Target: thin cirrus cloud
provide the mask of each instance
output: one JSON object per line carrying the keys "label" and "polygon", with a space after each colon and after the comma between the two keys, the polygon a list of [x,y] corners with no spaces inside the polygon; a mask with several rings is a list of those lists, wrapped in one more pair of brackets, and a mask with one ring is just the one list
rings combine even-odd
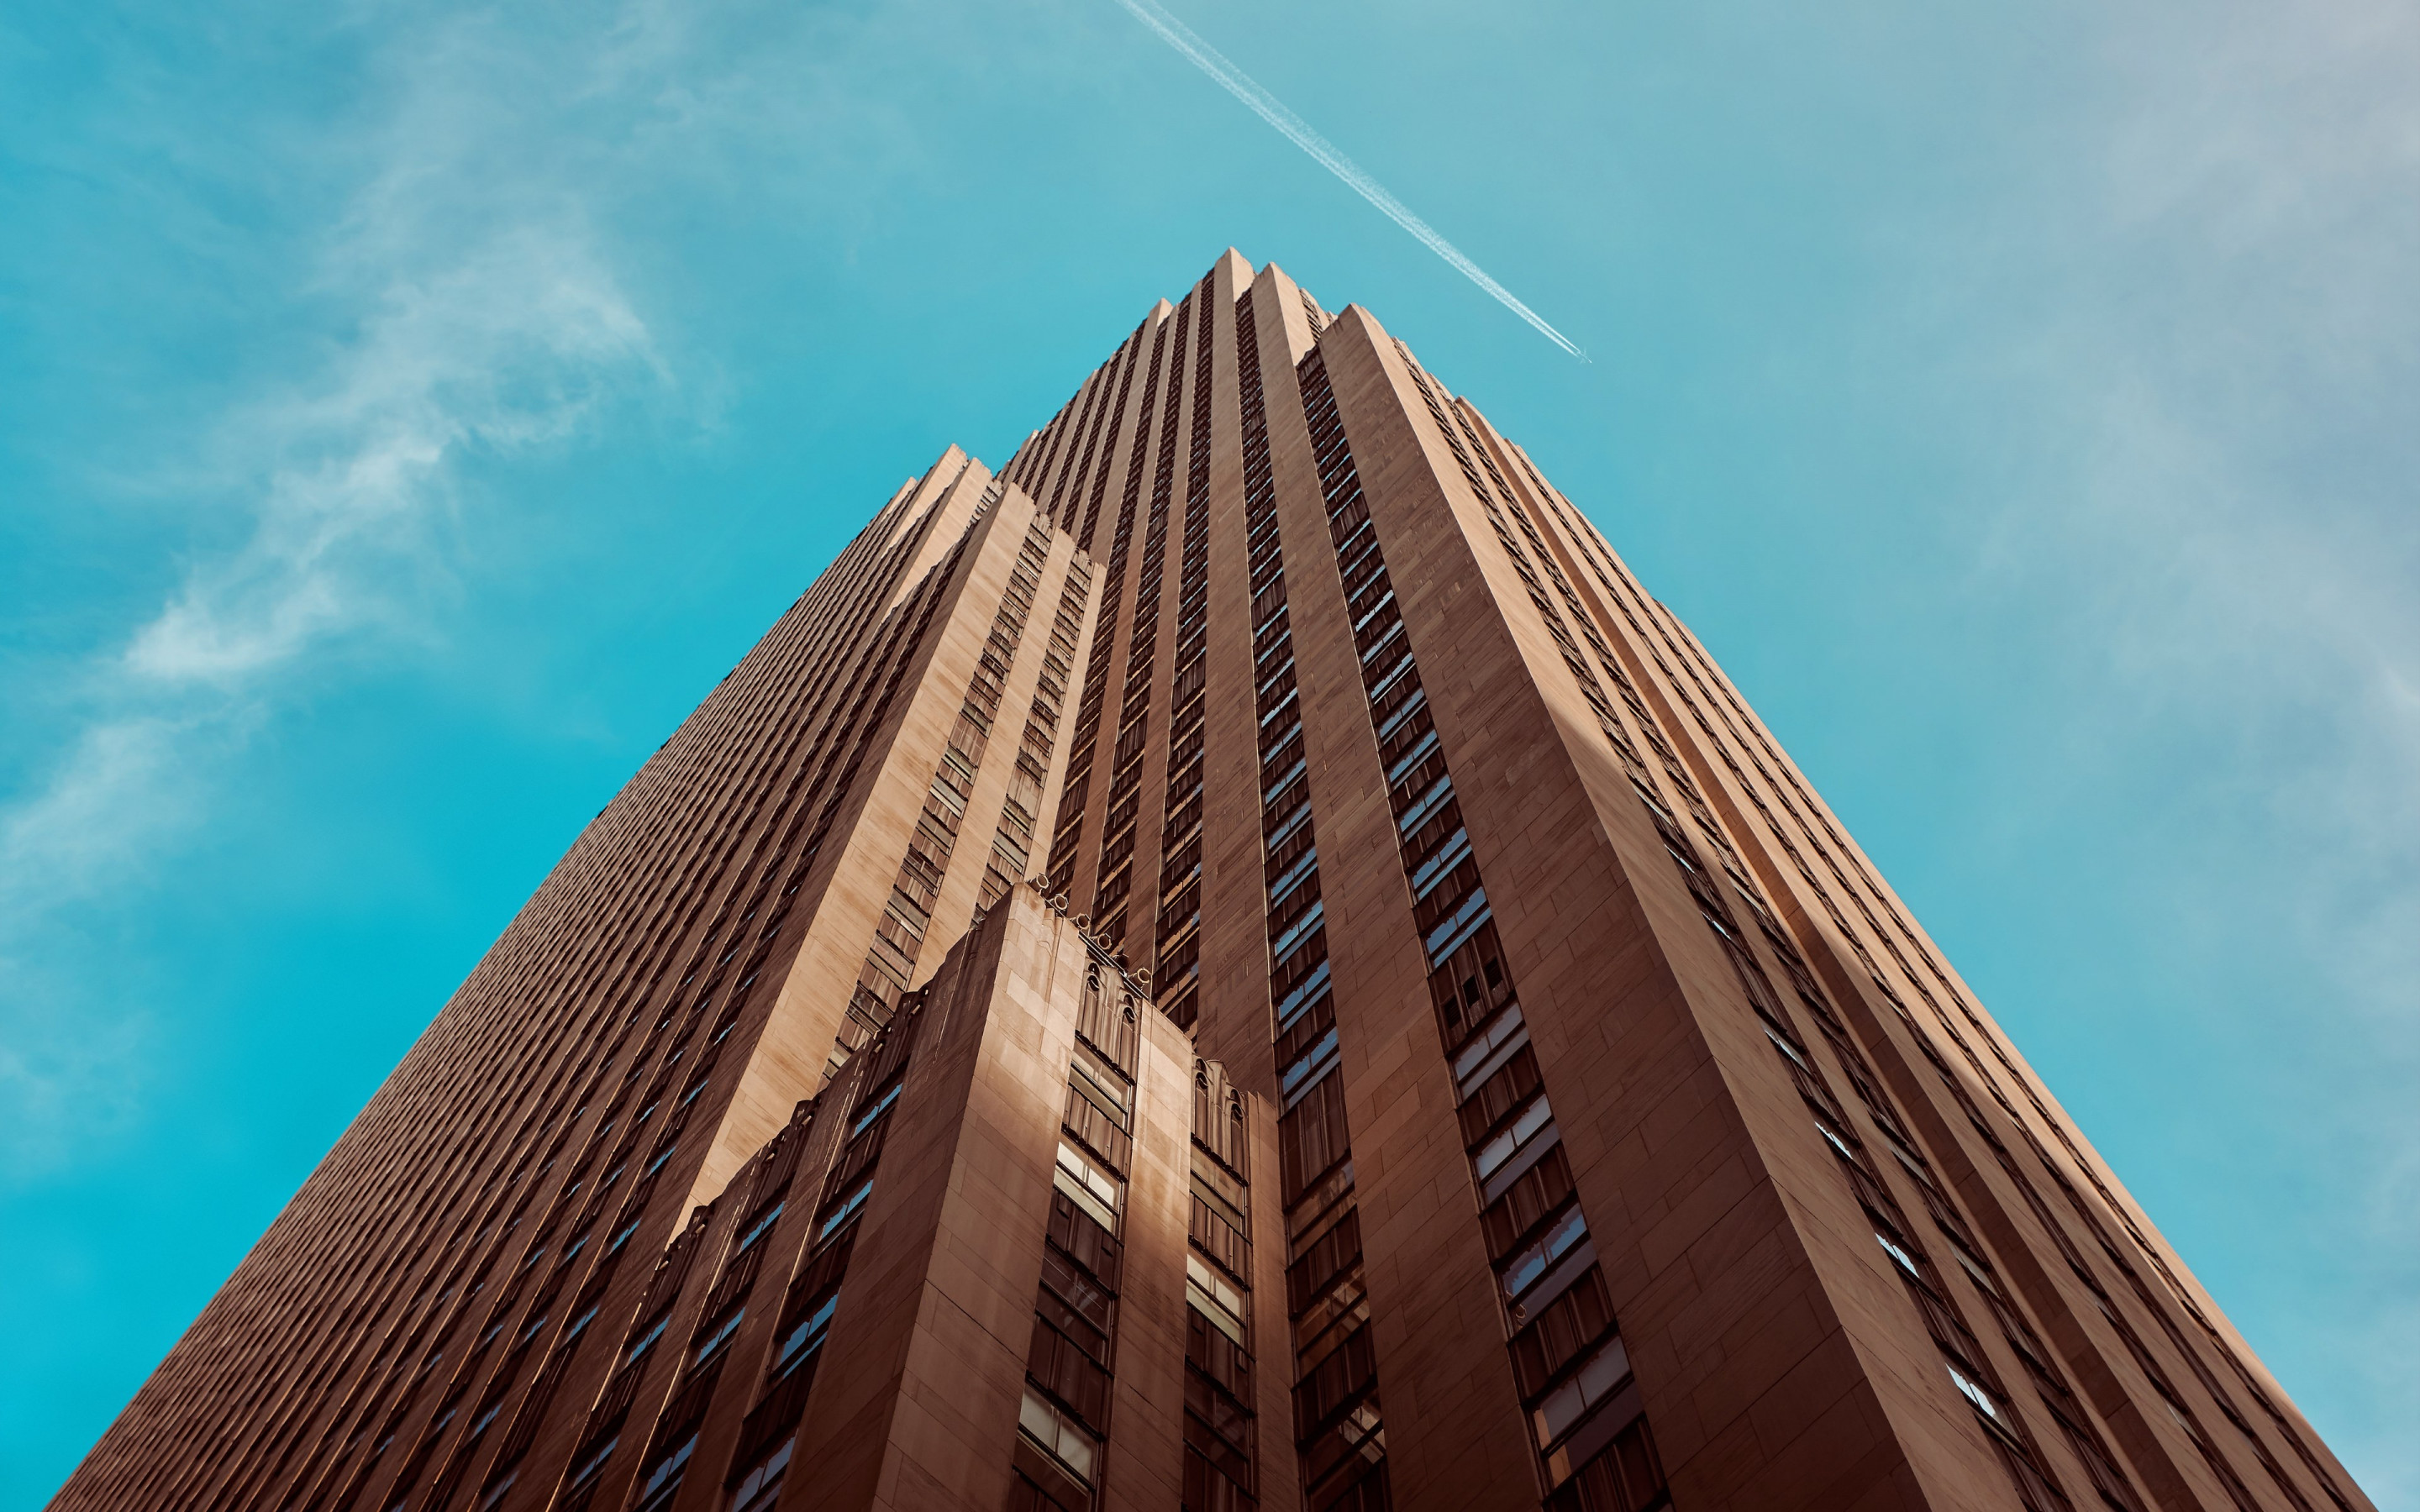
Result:
{"label": "thin cirrus cloud", "polygon": [[500,165],[495,144],[527,135],[533,115],[589,85],[596,60],[585,54],[532,64],[475,11],[432,25],[392,69],[393,86],[314,148],[357,168],[284,297],[324,305],[349,335],[219,413],[163,492],[190,501],[196,515],[225,506],[242,523],[233,547],[195,557],[159,612],[82,670],[82,700],[91,712],[47,779],[0,814],[0,897],[23,919],[141,868],[194,817],[215,764],[239,748],[319,655],[345,645],[425,637],[428,606],[455,576],[446,528],[459,503],[458,471],[467,455],[504,456],[571,442],[611,404],[673,381],[651,332],[611,267],[580,192],[551,173]]}
{"label": "thin cirrus cloud", "polygon": [[1492,277],[1287,106],[1154,0],[1118,0],[1119,4],[1180,54],[1357,193],[1474,284],[1570,356],[1588,363],[1586,352]]}
{"label": "thin cirrus cloud", "polygon": [[[160,882],[245,780],[247,751],[328,678],[336,657],[396,651],[441,634],[439,607],[481,567],[461,552],[462,518],[498,511],[465,486],[472,470],[595,447],[640,413],[712,424],[713,372],[674,363],[627,273],[631,247],[615,224],[633,189],[721,171],[740,147],[777,139],[794,158],[894,161],[899,132],[881,98],[798,96],[830,71],[826,44],[857,23],[754,5],[728,14],[628,0],[611,19],[524,19],[475,2],[379,26],[351,100],[298,142],[278,117],[181,96],[158,108],[201,110],[225,134],[168,128],[180,163],[167,227],[207,244],[222,228],[185,194],[193,181],[247,183],[269,163],[279,185],[326,182],[329,193],[253,243],[230,281],[293,265],[260,302],[308,313],[313,348],[263,354],[264,378],[132,470],[141,492],[226,535],[189,556],[156,609],[47,677],[60,706],[29,779],[0,795],[0,1191],[86,1161],[107,1125],[142,1122],[139,1095],[176,1027],[94,986],[79,931],[113,918],[109,898]],[[336,18],[309,45],[354,36],[354,22]],[[122,170],[130,194],[157,193],[137,170]]]}
{"label": "thin cirrus cloud", "polygon": [[410,640],[427,634],[427,606],[452,577],[444,529],[458,503],[457,471],[467,455],[503,455],[571,442],[626,393],[669,382],[644,320],[582,236],[562,224],[505,224],[446,254],[444,236],[427,223],[378,228],[386,257],[349,265],[351,279],[371,278],[357,335],[311,378],[225,414],[209,446],[249,520],[241,545],[194,562],[160,612],[77,674],[89,713],[44,779],[0,814],[0,1162],[20,1180],[54,1167],[143,1085],[152,1050],[147,1015],[123,1005],[87,1002],[58,966],[61,908],[147,874],[208,816],[214,786],[323,653],[367,640]]}
{"label": "thin cirrus cloud", "polygon": [[467,450],[502,454],[561,442],[576,434],[619,383],[662,376],[645,324],[587,248],[557,228],[509,226],[442,268],[394,268],[358,337],[314,380],[227,416],[215,448],[252,477],[250,538],[231,552],[193,564],[171,602],[133,633],[122,653],[91,670],[100,715],[85,726],[46,784],[0,818],[0,870],[14,903],[63,901],[133,863],[192,810],[194,765],[179,755],[230,739],[274,692],[273,675],[363,631],[415,634],[414,602],[446,576],[438,532],[453,501],[453,469]]}
{"label": "thin cirrus cloud", "polygon": [[587,249],[559,231],[520,225],[428,280],[400,280],[383,295],[362,341],[314,391],[282,398],[236,422],[249,450],[270,466],[254,537],[234,556],[194,571],[176,600],[134,637],[124,664],[141,678],[167,684],[236,681],[270,669],[380,616],[388,606],[377,579],[427,553],[426,531],[449,496],[448,468],[465,448],[509,452],[560,441],[577,432],[616,376],[657,368],[645,326]]}

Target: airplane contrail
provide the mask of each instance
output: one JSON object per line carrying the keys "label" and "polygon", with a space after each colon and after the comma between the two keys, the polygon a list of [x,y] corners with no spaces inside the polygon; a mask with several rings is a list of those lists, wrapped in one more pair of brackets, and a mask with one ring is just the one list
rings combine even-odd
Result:
{"label": "airplane contrail", "polygon": [[1585,352],[1476,265],[1309,124],[1153,0],[1117,0],[1120,5],[1290,140],[1471,281],[1562,349],[1584,363],[1589,361]]}

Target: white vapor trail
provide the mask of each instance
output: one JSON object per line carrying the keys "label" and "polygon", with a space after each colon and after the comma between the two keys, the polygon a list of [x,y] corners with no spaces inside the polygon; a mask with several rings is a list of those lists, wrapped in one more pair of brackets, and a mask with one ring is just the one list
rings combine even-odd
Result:
{"label": "white vapor trail", "polygon": [[1290,140],[1471,281],[1563,350],[1585,363],[1589,361],[1585,352],[1476,265],[1309,124],[1153,0],[1117,0],[1120,5]]}

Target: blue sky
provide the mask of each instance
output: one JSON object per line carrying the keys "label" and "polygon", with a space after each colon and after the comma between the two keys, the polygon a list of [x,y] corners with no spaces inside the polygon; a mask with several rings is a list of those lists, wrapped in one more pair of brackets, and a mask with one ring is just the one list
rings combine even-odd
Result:
{"label": "blue sky", "polygon": [[2420,1506],[2420,18],[2376,1],[1837,6],[1188,2],[1171,8],[1593,357],[1578,364],[1485,298],[1107,1],[444,5],[22,0],[0,17],[0,1221],[16,1264],[0,1347],[0,1507],[39,1505],[138,1385],[578,830],[900,481],[954,440],[1000,463],[1142,315],[1233,245],[1381,318],[1535,455],[1699,632],[2381,1506]]}

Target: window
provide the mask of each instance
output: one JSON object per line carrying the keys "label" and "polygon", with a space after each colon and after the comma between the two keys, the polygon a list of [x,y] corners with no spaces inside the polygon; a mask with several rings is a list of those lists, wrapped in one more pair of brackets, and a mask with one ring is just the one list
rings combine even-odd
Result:
{"label": "window", "polygon": [[1782,1055],[1802,1069],[1811,1071],[1804,1057],[1791,1043],[1768,1026],[1763,1027],[1765,1034]]}
{"label": "window", "polygon": [[1491,918],[1484,888],[1474,887],[1454,907],[1454,912],[1429,930],[1424,941],[1428,960],[1434,964],[1442,964]]}
{"label": "window", "polygon": [[1503,1010],[1454,1057],[1453,1071],[1460,1095],[1466,1100],[1519,1046],[1528,1042],[1523,1016],[1516,1003]]}
{"label": "window", "polygon": [[1875,1237],[1880,1244],[1908,1277],[1922,1282],[1922,1276],[1916,1262],[1906,1249],[1888,1236],[1878,1232]]}
{"label": "window", "polygon": [[1070,1416],[1053,1405],[1029,1383],[1025,1390],[1019,1416],[1019,1428],[1086,1486],[1092,1485],[1097,1446],[1092,1436]]}
{"label": "window", "polygon": [[704,1362],[729,1341],[744,1319],[745,1311],[744,1307],[735,1309],[718,1323],[713,1326],[698,1345],[693,1357],[694,1362]]}
{"label": "window", "polygon": [[1084,1154],[1063,1139],[1060,1143],[1053,1184],[1109,1232],[1115,1233],[1119,1188],[1117,1181]]}
{"label": "window", "polygon": [[1816,1126],[1827,1142],[1842,1159],[1856,1165],[1856,1158],[1840,1135],[1825,1123],[1819,1120]]}
{"label": "window", "polygon": [[1271,827],[1264,841],[1264,848],[1272,853],[1293,838],[1294,832],[1310,819],[1310,808],[1306,800],[1285,814],[1281,822]]}
{"label": "window", "polygon": [[[1042,1292],[1057,1300],[1057,1307],[1037,1308],[1054,1316],[1062,1308],[1084,1326],[1078,1327],[1065,1319],[1058,1319],[1070,1335],[1107,1337],[1114,1322],[1113,1295],[1093,1271],[1107,1266],[1106,1273],[1115,1272],[1115,1257],[1089,1245],[1081,1260],[1060,1247],[1063,1242],[1078,1235],[1062,1232],[1058,1216],[1054,1214],[1051,1242],[1045,1246],[1042,1278]],[[1072,1212],[1064,1219],[1068,1227],[1074,1227]],[[1106,1343],[1100,1357],[1106,1364]]]}
{"label": "window", "polygon": [[1324,900],[1312,903],[1296,920],[1287,927],[1270,945],[1270,953],[1273,960],[1284,961],[1305,938],[1322,926],[1324,919]]}
{"label": "window", "polygon": [[1404,835],[1412,835],[1453,793],[1450,776],[1440,773],[1435,781],[1402,812],[1397,821],[1399,831]]}
{"label": "window", "polygon": [[[1192,1193],[1240,1235],[1249,1232],[1249,1222],[1246,1212],[1249,1198],[1245,1184],[1231,1174],[1197,1142],[1192,1150]],[[1231,1105],[1231,1113],[1240,1115],[1240,1109]]]}
{"label": "window", "polygon": [[641,1225],[641,1219],[633,1218],[630,1222],[613,1235],[608,1245],[608,1255],[617,1254],[619,1250],[635,1233]]}
{"label": "window", "polygon": [[610,1458],[618,1443],[618,1435],[609,1439],[579,1464],[568,1479],[567,1485],[575,1487],[584,1484],[596,1476]]}
{"label": "window", "polygon": [[2001,1411],[1990,1392],[1970,1379],[1954,1365],[1947,1365],[1948,1373],[1956,1388],[1983,1413],[1996,1425],[2002,1422]]}
{"label": "window", "polygon": [[776,1202],[772,1208],[756,1220],[743,1235],[735,1248],[735,1253],[746,1250],[772,1227],[783,1212],[785,1206],[785,1202]]}
{"label": "window", "polygon": [[676,1149],[677,1145],[668,1146],[652,1160],[647,1166],[644,1175],[653,1176],[668,1162]]}
{"label": "window", "polygon": [[1542,1399],[1532,1411],[1533,1429],[1541,1452],[1549,1448],[1591,1409],[1613,1393],[1631,1374],[1624,1343],[1617,1336],[1606,1341],[1571,1378]]}
{"label": "window", "polygon": [[1284,871],[1282,874],[1267,885],[1267,896],[1272,909],[1279,907],[1293,889],[1316,864],[1317,853],[1315,847],[1307,850]]}
{"label": "window", "polygon": [[641,1489],[635,1512],[655,1512],[670,1504],[680,1484],[687,1464],[695,1447],[697,1435],[694,1431],[684,1442],[656,1462]]}
{"label": "window", "polygon": [[783,1374],[814,1354],[822,1345],[836,1306],[837,1295],[836,1291],[819,1304],[783,1337],[776,1352],[773,1368],[775,1374]]}
{"label": "window", "polygon": [[1411,748],[1389,766],[1387,777],[1389,785],[1399,781],[1415,766],[1436,748],[1439,741],[1432,726],[1417,739]]}
{"label": "window", "polygon": [[1309,976],[1286,992],[1277,1004],[1275,1014],[1280,1031],[1290,1028],[1306,1008],[1327,990],[1329,976],[1326,960],[1323,957]]}
{"label": "window", "polygon": [[1339,1045],[1336,1028],[1332,1025],[1304,1054],[1285,1069],[1281,1080],[1281,1091],[1284,1106],[1291,1109],[1313,1085],[1339,1061]]}
{"label": "window", "polygon": [[626,1357],[626,1364],[636,1361],[643,1357],[664,1332],[669,1320],[670,1314],[668,1310],[657,1318],[653,1323],[630,1348]]}
{"label": "window", "polygon": [[869,1175],[825,1221],[817,1234],[818,1242],[828,1238],[849,1221],[863,1204],[869,1196],[873,1179]]}
{"label": "window", "polygon": [[897,1081],[853,1123],[850,1134],[851,1140],[861,1134],[896,1102],[904,1086],[904,1078]]}
{"label": "window", "polygon": [[1410,885],[1416,900],[1423,900],[1465,860],[1469,857],[1471,851],[1466,828],[1458,825],[1449,839],[1414,871],[1410,878]]}
{"label": "window", "polygon": [[1587,1228],[1577,1205],[1574,1205],[1550,1226],[1544,1234],[1517,1253],[1503,1273],[1503,1288],[1507,1298],[1517,1299],[1545,1273],[1546,1269],[1586,1236]]}
{"label": "window", "polygon": [[560,1347],[566,1347],[580,1336],[596,1316],[598,1309],[597,1304],[591,1304],[566,1328]]}
{"label": "window", "polygon": [[518,1473],[517,1468],[489,1489],[479,1503],[480,1512],[492,1512],[501,1505],[517,1479]]}
{"label": "window", "polygon": [[1187,1302],[1228,1338],[1240,1346],[1244,1344],[1243,1299],[1232,1283],[1198,1256],[1187,1251]]}
{"label": "window", "polygon": [[1078,1043],[1072,1064],[1073,1070],[1079,1073],[1090,1090],[1087,1094],[1097,1105],[1105,1100],[1116,1110],[1115,1119],[1123,1128],[1129,1119],[1132,1095],[1122,1076],[1109,1068],[1090,1047]]}
{"label": "window", "polygon": [[773,1506],[790,1458],[796,1436],[783,1441],[762,1460],[739,1477],[733,1493],[728,1512],[768,1512]]}
{"label": "window", "polygon": [[1504,1129],[1481,1148],[1473,1158],[1478,1176],[1483,1182],[1504,1165],[1519,1149],[1528,1143],[1552,1121],[1552,1112],[1545,1095],[1540,1094]]}
{"label": "window", "polygon": [[473,1422],[466,1433],[465,1443],[474,1441],[491,1425],[502,1410],[503,1402],[499,1400],[487,1406]]}

